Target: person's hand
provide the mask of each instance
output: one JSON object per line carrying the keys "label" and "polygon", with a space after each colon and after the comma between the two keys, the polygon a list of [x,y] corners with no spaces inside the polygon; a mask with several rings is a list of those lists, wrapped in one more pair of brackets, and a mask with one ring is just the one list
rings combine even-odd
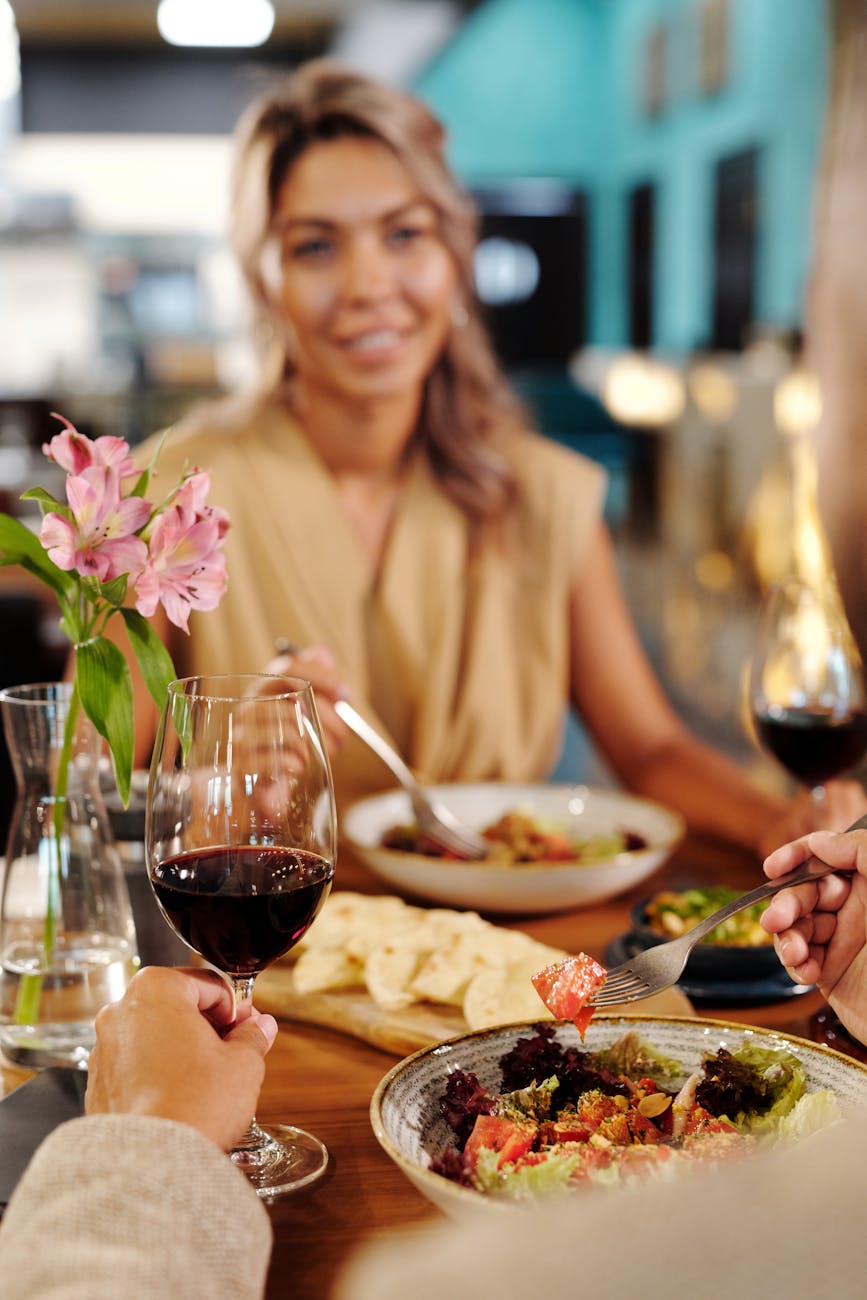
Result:
{"label": "person's hand", "polygon": [[789,872],[812,856],[847,873],[830,875],[817,882],[783,890],[772,899],[760,920],[764,930],[773,935],[777,954],[792,978],[799,983],[816,984],[847,1029],[861,1041],[867,1044],[867,830],[842,833],[818,831],[778,848],[764,863],[765,874],[773,880]]}
{"label": "person's hand", "polygon": [[227,1152],[242,1136],[253,1117],[264,1073],[264,1058],[277,1033],[276,1021],[246,1005],[235,1024],[232,993],[226,981],[213,972],[147,966],[134,977],[121,1001],[102,1008],[96,1018],[96,1044],[90,1056],[85,1105],[86,1114],[134,1114],[167,1118],[189,1124]]}
{"label": "person's hand", "polygon": [[784,810],[765,827],[759,843],[759,856],[766,857],[783,844],[799,839],[813,831],[822,830],[843,831],[867,811],[867,795],[859,781],[852,780],[833,780],[826,783],[824,801],[818,806],[808,790],[802,790],[787,804]]}
{"label": "person's hand", "polygon": [[338,752],[346,740],[349,733],[345,723],[338,716],[333,707],[337,699],[349,699],[349,691],[337,674],[334,653],[326,645],[312,645],[307,647],[279,654],[266,665],[264,671],[274,675],[299,677],[309,680],[313,688],[317,708],[327,748],[331,755]]}

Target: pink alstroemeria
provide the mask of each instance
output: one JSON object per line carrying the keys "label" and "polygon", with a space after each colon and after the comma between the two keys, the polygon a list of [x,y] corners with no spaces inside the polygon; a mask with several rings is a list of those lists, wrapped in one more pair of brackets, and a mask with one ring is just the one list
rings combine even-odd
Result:
{"label": "pink alstroemeria", "polygon": [[121,498],[119,476],[116,468],[93,464],[80,474],[69,476],[66,485],[67,497],[73,518],[69,520],[53,511],[44,517],[39,539],[54,563],[65,571],[76,570],[83,575],[94,576],[102,583],[125,574],[136,575],[147,561],[148,551],[145,542],[136,535],[150,517],[151,505],[140,497]]}
{"label": "pink alstroemeria", "polygon": [[207,505],[207,496],[210,490],[210,476],[207,471],[194,470],[181,484],[172,502],[179,512],[179,517],[186,526],[205,519],[212,521],[217,529],[218,540],[222,541],[228,530],[230,522],[228,514],[221,508]]}
{"label": "pink alstroemeria", "polygon": [[189,614],[192,609],[205,611],[215,609],[226,589],[227,582],[225,558],[219,549],[230,523],[224,511],[204,504],[210,484],[207,473],[197,473],[184,481],[168,507],[157,516],[149,536],[149,558],[144,568],[135,580],[136,608],[143,616],[150,617],[161,602],[170,621],[187,633]]}
{"label": "pink alstroemeria", "polygon": [[62,415],[51,413],[66,426],[63,432],[54,436],[48,443],[43,444],[42,449],[47,458],[55,462],[69,474],[79,475],[93,465],[115,470],[120,480],[138,476],[139,472],[130,453],[129,444],[123,439],[112,436],[103,436],[93,440],[83,435]]}

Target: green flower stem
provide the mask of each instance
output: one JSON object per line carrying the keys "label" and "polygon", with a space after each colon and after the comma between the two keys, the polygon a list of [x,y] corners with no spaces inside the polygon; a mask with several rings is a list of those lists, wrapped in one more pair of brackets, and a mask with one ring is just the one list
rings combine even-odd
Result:
{"label": "green flower stem", "polygon": [[74,678],[58,766],[53,807],[53,853],[49,855],[46,911],[43,930],[43,946],[40,971],[22,975],[18,990],[13,1015],[16,1024],[35,1024],[38,1019],[44,974],[53,961],[60,901],[60,879],[62,859],[63,831],[68,791],[69,769],[79,710],[77,683]]}

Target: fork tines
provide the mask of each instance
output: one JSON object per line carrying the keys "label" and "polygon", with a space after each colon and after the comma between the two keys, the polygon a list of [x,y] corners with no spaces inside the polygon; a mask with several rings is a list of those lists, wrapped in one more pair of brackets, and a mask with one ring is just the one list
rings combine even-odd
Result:
{"label": "fork tines", "polygon": [[592,1000],[592,1005],[598,1009],[624,1002],[641,999],[652,992],[648,983],[629,970],[616,975],[613,979],[609,976],[599,991]]}

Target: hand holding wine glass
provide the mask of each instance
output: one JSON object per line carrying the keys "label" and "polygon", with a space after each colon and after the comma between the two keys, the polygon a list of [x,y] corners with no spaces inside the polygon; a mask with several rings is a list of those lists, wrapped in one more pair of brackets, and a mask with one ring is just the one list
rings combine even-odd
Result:
{"label": "hand holding wine glass", "polygon": [[834,589],[819,590],[793,576],[771,588],[763,612],[750,669],[749,692],[752,717],[761,743],[793,777],[805,784],[811,791],[816,827],[825,824],[825,783],[851,769],[867,751],[867,691],[862,663]]}
{"label": "hand holding wine glass", "polygon": [[[237,1009],[251,999],[255,976],[304,937],[331,889],[336,848],[336,817],[331,774],[310,684],[302,679],[243,675],[188,678],[171,684],[160,724],[150,772],[145,839],[148,874],[157,902],[170,925],[191,948],[231,980]],[[309,1183],[325,1170],[328,1152],[317,1138],[287,1124],[262,1128],[255,1122],[231,1155],[262,1196],[273,1196]]]}

